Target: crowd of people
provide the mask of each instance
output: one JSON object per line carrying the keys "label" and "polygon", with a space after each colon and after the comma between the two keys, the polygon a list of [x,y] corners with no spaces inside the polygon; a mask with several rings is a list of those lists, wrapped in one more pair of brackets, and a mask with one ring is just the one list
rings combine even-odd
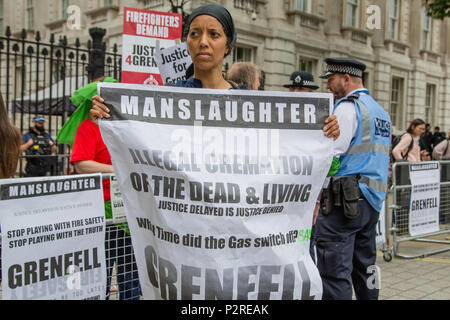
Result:
{"label": "crowd of people", "polygon": [[393,161],[402,161],[415,162],[437,160],[446,160],[450,159],[449,141],[450,137],[450,129],[448,132],[448,136],[443,132],[440,131],[440,127],[435,127],[433,133],[430,131],[431,127],[429,123],[425,123],[422,119],[414,119],[410,124],[406,132],[399,136],[393,137],[392,150]]}
{"label": "crowd of people", "polygon": [[[323,283],[323,299],[352,299],[352,287],[358,299],[378,299],[378,289],[367,287],[368,267],[374,265],[376,259],[375,230],[382,204],[386,197],[391,139],[391,122],[389,116],[364,87],[363,76],[366,67],[362,62],[349,58],[326,58],[326,72],[320,77],[327,80],[327,89],[333,93],[335,100],[333,114],[326,119],[323,131],[326,136],[335,140],[335,155],[340,158],[340,166],[317,200],[311,246]],[[224,77],[222,73],[224,58],[231,53],[236,40],[236,32],[230,12],[218,5],[210,4],[197,7],[188,18],[184,33],[193,63],[185,80],[178,81],[175,85],[182,88],[241,89],[257,90],[261,87],[262,75],[260,68],[252,63],[240,62],[233,65]],[[72,152],[71,163],[78,173],[90,173],[94,172],[113,173],[111,158],[102,138],[97,124],[99,118],[109,118],[109,110],[101,96],[95,95],[92,99],[92,108],[87,119],[78,127]],[[13,141],[1,145],[0,178],[8,178],[15,172],[19,151],[40,152],[47,155],[56,151],[55,141],[45,132],[44,118],[38,116],[33,119],[33,126],[24,137],[21,146],[19,133],[7,120],[3,104],[0,108],[0,141]],[[423,120],[415,119],[392,151],[395,160],[415,161],[450,158],[449,140],[442,136],[437,126],[433,135]],[[139,297],[139,289],[134,255],[130,255],[130,260],[116,262],[119,266],[128,265],[122,273],[131,286],[120,288],[122,299]],[[313,92],[319,89],[311,73],[304,71],[295,71],[291,76],[288,83],[283,86],[291,92]],[[114,230],[115,234],[105,242],[111,253],[110,259],[116,259],[116,239],[121,239],[131,248],[131,238],[126,226]],[[43,165],[30,162],[26,169],[27,175],[47,175],[49,170]],[[109,185],[105,181],[104,187],[105,215],[109,215],[110,197]],[[113,263],[108,263],[108,274],[111,274]],[[370,129],[373,123],[381,125],[374,130]]]}

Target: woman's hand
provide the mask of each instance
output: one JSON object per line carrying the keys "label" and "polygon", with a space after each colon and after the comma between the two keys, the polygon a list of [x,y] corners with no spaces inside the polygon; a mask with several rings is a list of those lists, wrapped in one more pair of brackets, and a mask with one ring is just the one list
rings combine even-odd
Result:
{"label": "woman's hand", "polygon": [[426,150],[421,150],[420,154],[421,156],[421,160],[424,161],[431,161],[431,158],[429,154]]}
{"label": "woman's hand", "polygon": [[98,95],[92,98],[92,109],[90,110],[89,117],[90,121],[98,125],[98,119],[105,118],[110,118],[109,111],[110,113],[110,111],[104,103],[104,101],[102,97]]}
{"label": "woman's hand", "polygon": [[339,138],[340,134],[340,129],[339,124],[335,115],[330,115],[325,121],[325,126],[323,130],[326,136],[329,137],[333,137],[334,140],[337,140]]}

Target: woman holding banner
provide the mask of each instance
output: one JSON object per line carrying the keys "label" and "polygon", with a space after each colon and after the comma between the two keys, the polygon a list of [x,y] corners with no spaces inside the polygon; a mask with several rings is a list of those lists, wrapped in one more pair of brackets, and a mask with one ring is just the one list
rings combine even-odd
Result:
{"label": "woman holding banner", "polygon": [[[223,62],[224,58],[231,53],[232,48],[236,41],[236,33],[233,20],[228,10],[221,6],[213,4],[208,4],[196,8],[189,16],[184,34],[187,40],[188,48],[193,63],[188,69],[186,76],[187,80],[182,80],[176,83],[177,87],[201,88],[226,90],[229,89],[238,89],[238,87],[234,82],[225,80],[222,74]],[[90,112],[90,120],[96,124],[99,118],[109,118],[109,110],[101,97],[97,95],[93,99],[93,107]],[[324,132],[327,137],[333,137],[335,141],[340,135],[339,125],[334,114],[326,119],[325,123]]]}
{"label": "woman holding banner", "polygon": [[[224,57],[231,53],[232,47],[235,41],[236,37],[233,20],[228,11],[223,7],[216,5],[205,5],[194,10],[188,20],[186,31],[188,48],[193,64],[187,75],[187,80],[179,81],[175,86],[185,88],[201,88],[221,90],[235,89],[237,86],[233,83],[225,80],[222,74],[222,69]],[[90,118],[93,123],[100,118],[110,118],[108,109],[100,95],[93,98],[93,107],[90,112]],[[340,133],[339,126],[335,117],[333,116],[326,119],[325,136],[338,138]],[[137,241],[136,246],[140,246],[141,242]],[[116,141],[108,141],[114,144]],[[175,297],[172,294],[170,298]]]}

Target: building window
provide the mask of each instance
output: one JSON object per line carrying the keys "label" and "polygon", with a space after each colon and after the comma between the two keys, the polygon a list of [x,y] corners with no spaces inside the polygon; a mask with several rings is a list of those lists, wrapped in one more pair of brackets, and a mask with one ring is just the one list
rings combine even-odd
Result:
{"label": "building window", "polygon": [[400,122],[400,117],[402,106],[402,84],[403,80],[400,78],[394,77],[392,78],[391,93],[390,115],[393,126],[399,126]]}
{"label": "building window", "polygon": [[27,0],[26,10],[27,18],[27,29],[32,30],[34,27],[34,13],[33,4],[33,0]]}
{"label": "building window", "polygon": [[302,12],[311,13],[311,0],[295,0],[295,10],[302,11]]}
{"label": "building window", "polygon": [[118,0],[103,0],[103,7],[119,6],[118,5]]}
{"label": "building window", "polygon": [[314,61],[312,60],[301,58],[299,60],[299,69],[300,71],[304,71],[309,72],[313,74],[314,66]]}
{"label": "building window", "polygon": [[61,0],[61,15],[62,19],[66,19],[68,18],[68,14],[67,10],[69,6],[69,0]]}
{"label": "building window", "polygon": [[253,62],[253,49],[249,48],[241,47],[235,47],[233,51],[233,63],[236,62]]}
{"label": "building window", "polygon": [[423,19],[422,39],[422,49],[425,50],[430,50],[431,48],[431,26],[432,22],[431,17],[428,16],[428,10],[425,6],[424,10]]}
{"label": "building window", "polygon": [[399,0],[389,0],[389,8],[388,35],[388,39],[394,40],[398,40],[399,30]]}
{"label": "building window", "polygon": [[425,122],[430,123],[432,122],[434,105],[435,101],[435,85],[429,84],[427,84],[426,87],[425,106]]}
{"label": "building window", "polygon": [[359,24],[359,0],[347,0],[346,19],[346,25],[349,26],[357,28]]}
{"label": "building window", "polygon": [[234,0],[234,7],[238,9],[242,9],[243,10],[252,12],[256,11],[256,1],[254,0]]}
{"label": "building window", "polygon": [[3,28],[4,20],[4,1],[2,0],[0,0],[0,35],[3,36],[4,32]]}
{"label": "building window", "polygon": [[145,9],[152,8],[158,6],[162,6],[164,4],[164,0],[144,0],[144,7]]}

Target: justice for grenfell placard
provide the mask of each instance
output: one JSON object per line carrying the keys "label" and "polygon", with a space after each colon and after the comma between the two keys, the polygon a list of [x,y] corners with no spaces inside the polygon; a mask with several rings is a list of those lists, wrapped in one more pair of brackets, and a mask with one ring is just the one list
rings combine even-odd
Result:
{"label": "justice for grenfell placard", "polygon": [[110,153],[122,195],[135,252],[144,299],[322,299],[322,284],[319,274],[309,254],[309,247],[315,203],[331,164],[333,153],[333,140],[325,137],[322,131],[326,117],[330,114],[332,97],[328,94],[195,89],[117,84],[101,84],[98,91],[111,111],[111,119],[99,121],[101,133]]}
{"label": "justice for grenfell placard", "polygon": [[415,236],[439,231],[439,216],[440,194],[440,169],[439,162],[428,162],[421,164],[410,164],[409,170],[412,189],[411,194],[408,226],[410,235]]}
{"label": "justice for grenfell placard", "polygon": [[0,180],[0,219],[2,235],[2,278],[3,300],[104,300],[106,291],[105,238],[105,229],[104,210],[101,175],[86,175]]}

